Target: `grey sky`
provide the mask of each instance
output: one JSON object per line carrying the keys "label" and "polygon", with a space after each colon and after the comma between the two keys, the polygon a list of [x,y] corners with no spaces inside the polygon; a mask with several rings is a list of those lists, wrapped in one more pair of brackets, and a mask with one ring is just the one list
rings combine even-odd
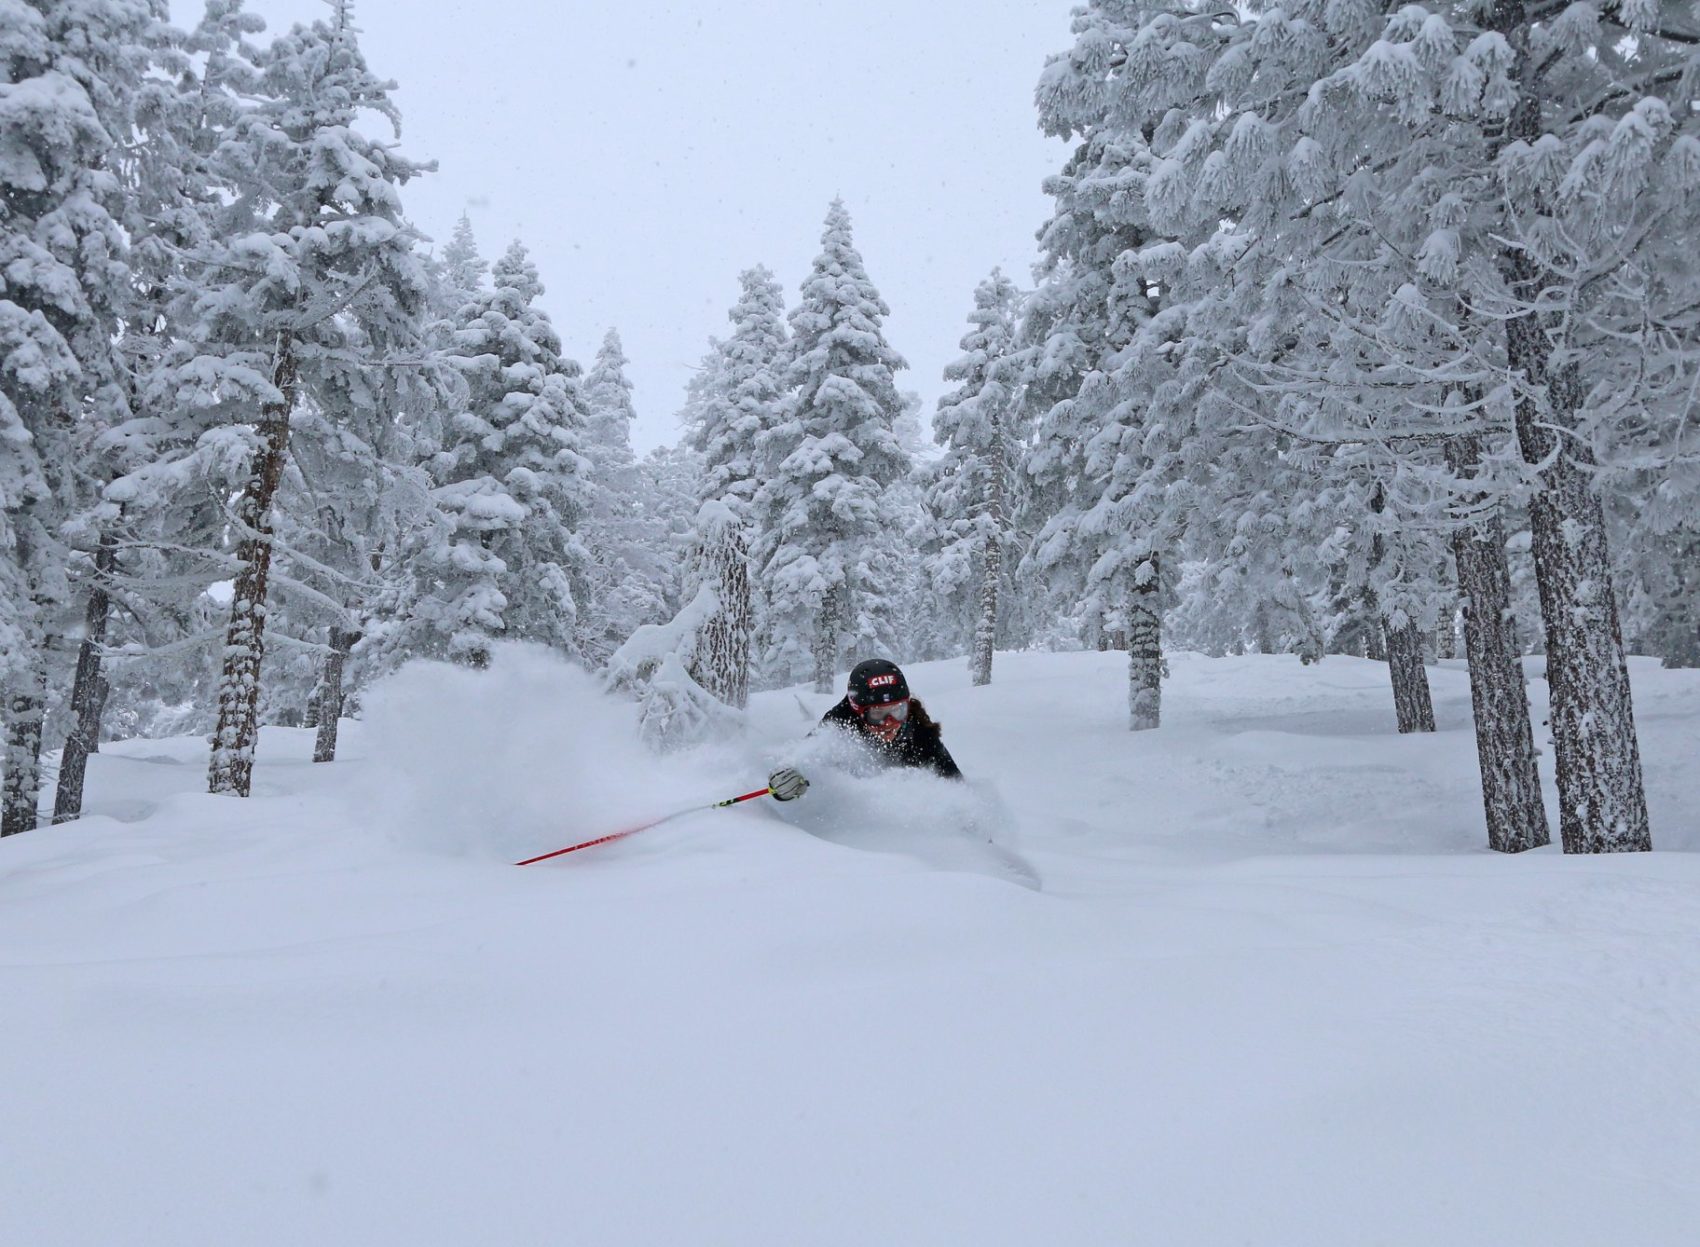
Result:
{"label": "grey sky", "polygon": [[[587,365],[607,325],[619,327],[632,363],[640,450],[673,440],[685,381],[737,293],[737,272],[766,262],[793,298],[814,254],[827,205],[835,194],[846,199],[871,276],[892,308],[887,337],[912,365],[898,383],[923,394],[930,412],[965,326],[974,285],[996,264],[1025,285],[1048,204],[1039,186],[1066,151],[1035,128],[1031,93],[1047,53],[1068,47],[1071,0],[718,0],[692,5],[653,2],[362,0],[355,8],[373,70],[398,82],[405,152],[441,166],[406,192],[410,217],[440,245],[465,207],[488,259],[519,235],[531,250],[548,290],[544,303],[572,353]],[[249,0],[274,31],[326,12],[320,0]]]}

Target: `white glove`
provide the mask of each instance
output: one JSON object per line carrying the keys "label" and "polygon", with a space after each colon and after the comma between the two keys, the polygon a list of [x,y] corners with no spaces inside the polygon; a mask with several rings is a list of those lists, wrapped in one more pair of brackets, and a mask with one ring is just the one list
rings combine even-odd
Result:
{"label": "white glove", "polygon": [[768,784],[772,796],[778,801],[788,801],[802,796],[809,786],[809,782],[796,768],[784,767],[774,771],[769,777]]}

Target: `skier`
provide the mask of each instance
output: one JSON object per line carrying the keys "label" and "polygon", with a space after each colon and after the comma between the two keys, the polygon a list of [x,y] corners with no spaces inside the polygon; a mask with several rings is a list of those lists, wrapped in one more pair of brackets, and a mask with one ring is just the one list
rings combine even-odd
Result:
{"label": "skier", "polygon": [[[868,659],[857,664],[850,673],[846,696],[825,713],[820,722],[850,734],[886,765],[931,769],[943,778],[961,779],[963,775],[942,742],[940,726],[930,718],[921,702],[911,696],[905,676],[895,664],[883,659]],[[776,800],[787,801],[803,795],[809,781],[793,767],[783,767],[769,776],[769,787]]]}

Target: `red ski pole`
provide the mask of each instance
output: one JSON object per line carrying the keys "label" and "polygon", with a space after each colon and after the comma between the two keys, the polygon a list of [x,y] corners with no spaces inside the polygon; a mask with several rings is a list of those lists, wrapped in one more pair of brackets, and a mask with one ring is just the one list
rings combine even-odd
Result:
{"label": "red ski pole", "polygon": [[640,825],[578,843],[515,863],[519,866],[525,866],[574,852],[619,840],[636,834],[689,814],[727,807],[768,795],[772,789],[765,788],[702,806],[693,806]]}

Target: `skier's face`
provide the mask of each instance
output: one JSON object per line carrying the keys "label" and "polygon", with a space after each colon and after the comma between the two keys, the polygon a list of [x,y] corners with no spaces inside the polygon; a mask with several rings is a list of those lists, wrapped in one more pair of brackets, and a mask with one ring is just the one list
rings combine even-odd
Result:
{"label": "skier's face", "polygon": [[909,707],[908,699],[906,698],[894,702],[872,705],[864,710],[865,718],[870,725],[878,725],[889,719],[899,724],[907,719]]}
{"label": "skier's face", "polygon": [[889,742],[894,739],[908,715],[909,706],[907,698],[898,701],[870,706],[862,710],[863,717],[869,731],[884,741]]}

